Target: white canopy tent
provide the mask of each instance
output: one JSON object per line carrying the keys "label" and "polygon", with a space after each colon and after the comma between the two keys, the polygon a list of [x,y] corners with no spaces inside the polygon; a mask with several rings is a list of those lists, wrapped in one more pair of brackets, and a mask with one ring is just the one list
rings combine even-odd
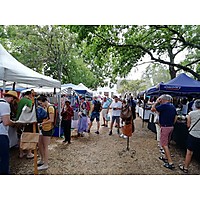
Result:
{"label": "white canopy tent", "polygon": [[82,83],[81,83],[79,84],[78,85],[78,86],[84,89],[88,92],[92,94],[94,92],[91,90]]}
{"label": "white canopy tent", "polygon": [[[1,44],[0,45],[0,78],[3,82],[3,91],[5,91],[6,83],[7,82],[11,81],[12,82],[19,83],[28,84],[41,87],[44,86],[56,88],[61,88],[61,82],[50,77],[41,74],[36,72],[22,64],[14,58],[11,54],[7,52]],[[14,134],[15,130],[11,128],[9,128],[9,132],[10,144],[11,147],[17,144],[17,134]],[[59,103],[60,105],[60,101],[59,99]]]}
{"label": "white canopy tent", "polygon": [[[54,93],[54,88],[46,87],[31,87],[31,88],[25,89],[21,91],[21,93],[25,93],[26,91],[30,91],[31,89],[35,90],[33,91],[36,92],[38,94],[50,94]],[[55,92],[57,93],[61,92],[59,91],[61,90],[57,91]]]}
{"label": "white canopy tent", "polygon": [[91,91],[91,90],[81,83],[78,85],[73,84],[71,83],[67,83],[69,84],[65,84],[61,85],[61,94],[67,94],[69,90],[72,90],[78,93],[79,94],[85,95],[89,93],[90,94],[94,93]]}
{"label": "white canopy tent", "polygon": [[10,54],[6,51],[2,45],[0,43],[0,80],[7,81],[11,81],[19,83],[29,84],[39,86],[44,86],[58,88],[62,87],[60,81],[56,80],[52,78],[41,74],[36,72],[22,64],[18,61]]}

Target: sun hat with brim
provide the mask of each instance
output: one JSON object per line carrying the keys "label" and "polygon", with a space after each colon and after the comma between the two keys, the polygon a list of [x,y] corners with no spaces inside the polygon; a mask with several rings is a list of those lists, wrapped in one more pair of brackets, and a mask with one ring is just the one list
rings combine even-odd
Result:
{"label": "sun hat with brim", "polygon": [[12,90],[8,91],[7,93],[4,93],[5,98],[7,96],[11,96],[17,99],[18,100],[19,99],[16,91],[10,91]]}

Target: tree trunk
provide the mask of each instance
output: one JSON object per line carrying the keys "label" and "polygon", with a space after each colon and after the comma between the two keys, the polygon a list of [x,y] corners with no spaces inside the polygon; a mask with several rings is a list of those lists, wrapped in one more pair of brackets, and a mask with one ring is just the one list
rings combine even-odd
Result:
{"label": "tree trunk", "polygon": [[[172,51],[172,47],[170,45],[168,48],[168,54],[170,59],[170,63],[174,64],[174,60],[175,56]],[[169,71],[171,79],[175,78],[176,76],[176,71],[174,66],[170,65],[169,66]]]}

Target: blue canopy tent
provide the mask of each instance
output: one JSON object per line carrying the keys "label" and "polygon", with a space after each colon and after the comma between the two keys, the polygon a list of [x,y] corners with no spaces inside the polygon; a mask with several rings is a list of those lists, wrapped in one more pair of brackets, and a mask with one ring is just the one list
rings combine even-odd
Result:
{"label": "blue canopy tent", "polygon": [[187,96],[189,95],[195,97],[200,96],[200,81],[197,81],[191,78],[184,73],[182,73],[175,78],[165,83],[162,83],[162,82],[156,86],[152,87],[147,90],[146,91],[146,95],[151,96],[160,95],[165,93],[170,94],[173,96]]}
{"label": "blue canopy tent", "polygon": [[196,98],[198,97],[199,99],[200,95],[200,81],[197,81],[191,78],[184,73],[181,73],[175,78],[165,83],[162,82],[157,85],[150,88],[146,90],[146,96],[159,96],[163,94],[170,94],[171,96],[184,97],[188,97],[188,96]]}

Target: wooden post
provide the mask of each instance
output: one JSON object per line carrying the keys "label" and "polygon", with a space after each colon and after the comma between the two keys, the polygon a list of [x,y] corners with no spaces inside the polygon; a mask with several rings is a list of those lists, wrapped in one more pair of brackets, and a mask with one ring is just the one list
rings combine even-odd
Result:
{"label": "wooden post", "polygon": [[[37,145],[36,143],[34,150],[34,175],[38,175],[37,162]],[[36,124],[38,123],[33,123],[33,133],[36,133]]]}

